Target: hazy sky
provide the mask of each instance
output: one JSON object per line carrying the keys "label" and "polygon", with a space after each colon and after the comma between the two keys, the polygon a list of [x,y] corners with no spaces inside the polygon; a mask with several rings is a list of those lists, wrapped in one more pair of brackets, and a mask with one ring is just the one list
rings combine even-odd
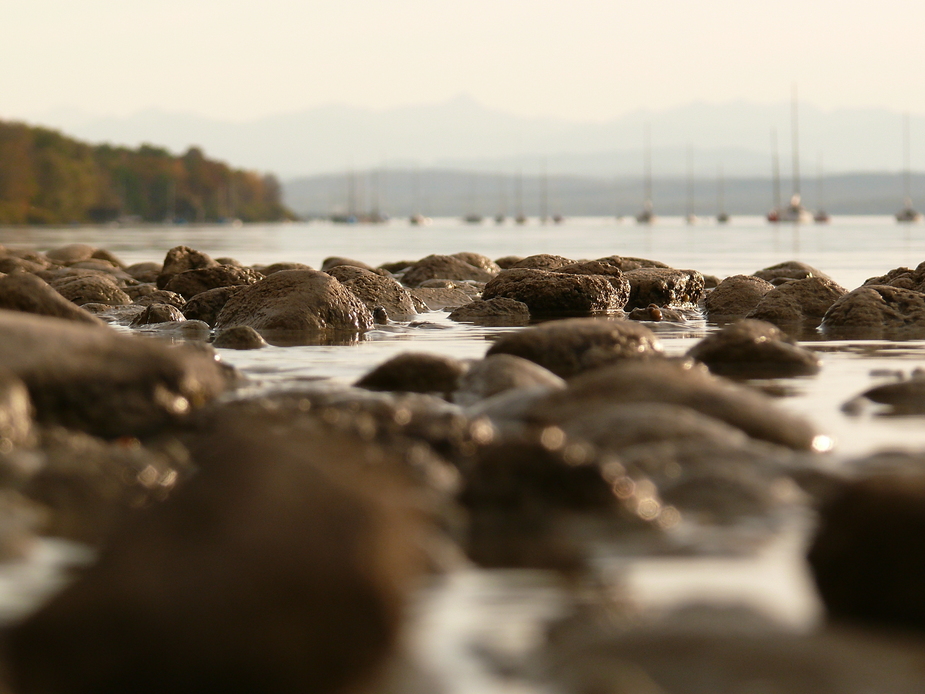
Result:
{"label": "hazy sky", "polygon": [[661,109],[698,100],[718,102],[740,99],[764,102],[787,101],[792,81],[798,82],[801,99],[825,108],[874,106],[925,114],[925,35],[925,4],[919,0],[558,0],[260,0],[1,0],[4,38],[0,44],[0,118],[28,118],[61,106],[99,114],[124,114],[151,107],[236,120],[336,103],[378,108],[438,102],[465,92],[489,107],[523,115],[552,116],[578,120],[603,120],[637,108]]}

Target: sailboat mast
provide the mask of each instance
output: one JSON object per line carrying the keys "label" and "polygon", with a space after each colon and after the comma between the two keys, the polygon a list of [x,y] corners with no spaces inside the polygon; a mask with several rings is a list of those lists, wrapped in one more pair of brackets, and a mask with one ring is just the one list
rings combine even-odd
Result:
{"label": "sailboat mast", "polygon": [[793,157],[793,190],[795,199],[799,201],[800,193],[799,149],[798,123],[797,104],[797,88],[795,83],[792,88],[791,122]]}
{"label": "sailboat mast", "polygon": [[651,153],[650,127],[646,122],[644,133],[644,205],[646,210],[652,209],[652,184]]}
{"label": "sailboat mast", "polygon": [[717,179],[718,183],[717,192],[717,204],[719,216],[723,216],[725,214],[724,205],[724,175],[722,163],[721,163],[717,165]]}
{"label": "sailboat mast", "polygon": [[688,145],[687,150],[687,214],[689,222],[694,216],[694,192],[693,169],[693,150],[691,145]]}
{"label": "sailboat mast", "polygon": [[904,156],[904,203],[907,208],[911,206],[911,177],[910,130],[910,119],[908,111],[904,116],[903,140]]}
{"label": "sailboat mast", "polygon": [[548,214],[548,190],[547,167],[546,159],[543,157],[541,165],[541,184],[540,211],[541,223],[546,225]]}
{"label": "sailboat mast", "polygon": [[781,206],[780,171],[777,136],[776,128],[772,128],[771,133],[772,163],[773,195],[774,210],[779,210]]}

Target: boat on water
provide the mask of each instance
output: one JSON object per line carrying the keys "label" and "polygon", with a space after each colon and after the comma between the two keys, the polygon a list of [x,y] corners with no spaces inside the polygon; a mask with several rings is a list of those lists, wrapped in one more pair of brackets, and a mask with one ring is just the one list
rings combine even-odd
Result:
{"label": "boat on water", "polygon": [[923,215],[913,208],[911,196],[911,168],[910,145],[910,134],[909,115],[907,112],[904,116],[903,138],[904,154],[904,171],[903,175],[904,185],[904,207],[895,216],[898,223],[917,223],[922,220]]}
{"label": "boat on water", "polygon": [[830,217],[824,209],[823,200],[823,172],[822,156],[820,153],[817,171],[817,201],[820,208],[813,214],[813,218],[816,223],[823,224],[830,222]]}
{"label": "boat on water", "polygon": [[468,214],[463,217],[463,221],[468,224],[481,224],[483,221],[483,216],[476,214]]}
{"label": "boat on water", "polygon": [[688,144],[687,153],[687,175],[686,180],[687,202],[687,208],[685,218],[686,225],[695,225],[699,221],[694,208],[694,189],[693,166],[693,152],[692,147]]}
{"label": "boat on water", "polygon": [[651,224],[656,221],[656,217],[652,200],[652,182],[651,159],[651,147],[649,126],[647,123],[645,128],[644,149],[644,197],[643,210],[635,216],[638,224]]}
{"label": "boat on water", "polygon": [[719,164],[717,168],[717,211],[716,220],[718,224],[727,224],[730,220],[730,215],[725,211],[724,197],[724,176],[722,164]]}
{"label": "boat on water", "polygon": [[794,193],[791,198],[789,204],[776,211],[777,218],[771,221],[787,223],[813,223],[813,213],[801,204],[800,193]]}
{"label": "boat on water", "polygon": [[791,120],[793,183],[793,193],[787,206],[781,207],[777,202],[779,194],[779,169],[777,165],[776,136],[773,138],[774,154],[775,191],[776,205],[767,216],[767,221],[775,223],[812,223],[814,218],[813,213],[802,204],[800,187],[799,150],[797,96],[796,86],[794,85],[792,94],[791,109]]}
{"label": "boat on water", "polygon": [[414,213],[409,218],[409,223],[414,226],[424,226],[429,225],[432,221],[432,219],[420,213]]}

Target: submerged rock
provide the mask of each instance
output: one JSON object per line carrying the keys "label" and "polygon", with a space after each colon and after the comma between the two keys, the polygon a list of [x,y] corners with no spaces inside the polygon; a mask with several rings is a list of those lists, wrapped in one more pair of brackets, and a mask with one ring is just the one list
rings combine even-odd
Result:
{"label": "submerged rock", "polygon": [[820,368],[819,358],[812,352],[800,346],[774,325],[761,321],[748,319],[738,321],[704,338],[687,352],[688,356],[706,364],[713,373],[727,376],[745,378],[775,378],[816,374]]}
{"label": "submerged rock", "polygon": [[482,325],[499,326],[521,326],[529,323],[530,315],[528,306],[522,302],[504,297],[497,297],[486,300],[477,299],[453,310],[449,315],[449,319],[459,322],[469,322]]}
{"label": "submerged rock", "polygon": [[467,293],[455,288],[418,287],[408,290],[415,304],[420,303],[419,311],[435,311],[458,308],[466,305],[473,301],[472,297]]}
{"label": "submerged rock", "polygon": [[487,354],[513,354],[538,364],[564,379],[619,360],[648,358],[661,355],[662,347],[654,333],[640,324],[617,320],[582,319],[577,318],[549,322],[527,329],[504,335],[492,345]]}
{"label": "submerged rock", "polygon": [[705,294],[704,301],[704,309],[707,319],[712,322],[730,322],[745,317],[775,286],[764,280],[750,275],[734,275],[725,279],[713,290]]}
{"label": "submerged rock", "polygon": [[371,272],[367,272],[360,276],[345,280],[338,278],[342,283],[346,287],[364,303],[371,312],[380,307],[384,309],[391,320],[400,321],[412,320],[417,314],[410,294],[400,283],[390,277],[385,277]]}
{"label": "submerged rock", "polygon": [[913,339],[925,337],[925,294],[916,291],[883,285],[866,285],[845,294],[832,305],[823,318],[820,329],[827,337],[837,339]]}
{"label": "submerged rock", "polygon": [[697,304],[704,295],[704,282],[701,273],[691,270],[678,270],[670,268],[641,268],[629,271],[623,274],[630,285],[629,297],[626,303],[627,308],[638,308],[654,304],[658,306],[681,306]]}
{"label": "submerged rock", "polygon": [[257,331],[247,326],[239,326],[224,330],[218,333],[212,343],[213,347],[241,350],[259,349],[267,346],[267,343]]}
{"label": "submerged rock", "polygon": [[131,322],[131,327],[139,327],[145,325],[172,322],[185,321],[187,320],[181,311],[174,306],[166,304],[159,304],[155,303],[149,305],[137,316]]}
{"label": "submerged rock", "polygon": [[398,355],[381,364],[358,380],[355,386],[371,390],[425,393],[436,393],[448,395],[457,389],[460,377],[466,372],[466,365],[458,360],[441,355],[408,352]]}
{"label": "submerged rock", "polygon": [[547,369],[529,360],[509,354],[495,354],[470,364],[468,369],[460,379],[458,388],[453,397],[454,401],[462,405],[467,406],[508,390],[534,387],[565,388],[565,381]]}
{"label": "submerged rock", "polygon": [[503,271],[485,285],[482,296],[484,300],[501,297],[517,300],[527,305],[532,315],[585,316],[598,313],[611,313],[622,309],[626,301],[626,295],[617,291],[606,276],[571,274],[535,269],[516,268]]}

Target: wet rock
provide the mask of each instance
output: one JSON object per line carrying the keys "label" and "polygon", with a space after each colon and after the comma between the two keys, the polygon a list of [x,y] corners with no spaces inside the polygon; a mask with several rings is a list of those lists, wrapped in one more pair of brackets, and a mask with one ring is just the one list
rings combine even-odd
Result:
{"label": "wet rock", "polygon": [[777,285],[787,281],[805,279],[811,277],[815,277],[827,279],[831,279],[828,275],[805,263],[797,261],[787,261],[759,270],[753,273],[754,276],[767,281],[772,284]]}
{"label": "wet rock", "polygon": [[629,299],[626,303],[627,309],[643,307],[653,304],[660,306],[681,306],[697,304],[704,295],[703,277],[699,272],[691,270],[679,270],[668,268],[641,268],[628,271],[623,275],[630,285]]}
{"label": "wet rock", "polygon": [[735,275],[726,278],[713,290],[704,295],[704,309],[707,319],[712,322],[731,322],[745,317],[774,286],[765,280],[749,275]]}
{"label": "wet rock", "polygon": [[449,394],[458,388],[460,377],[466,372],[466,365],[459,360],[441,355],[408,352],[398,355],[381,364],[358,380],[355,385],[369,390]]}
{"label": "wet rock", "polygon": [[99,304],[91,303],[82,305],[81,310],[91,313],[108,323],[122,325],[128,325],[145,310],[145,306],[134,304],[130,304],[122,306],[111,306],[104,304]]}
{"label": "wet rock", "polygon": [[247,326],[239,326],[219,332],[212,344],[215,348],[221,348],[243,350],[259,349],[267,346],[267,343],[257,331]]}
{"label": "wet rock", "polygon": [[27,388],[21,380],[11,373],[0,367],[0,453],[9,453],[14,447],[29,443],[31,439],[32,421],[32,407]]}
{"label": "wet rock", "polygon": [[636,308],[629,312],[626,317],[631,320],[655,322],[669,321],[672,322],[685,322],[687,319],[681,312],[667,307],[660,307],[654,304],[651,304],[644,308]]}
{"label": "wet rock", "polygon": [[148,305],[131,323],[131,327],[139,327],[145,325],[170,322],[185,321],[187,320],[177,307],[167,304],[161,304],[156,303]]}
{"label": "wet rock", "polygon": [[577,374],[620,360],[648,358],[661,355],[662,347],[655,335],[647,328],[634,322],[589,319],[568,319],[544,323],[538,326],[507,334],[498,339],[488,351],[487,355],[510,354],[527,359],[544,367],[562,378],[569,378]]}
{"label": "wet rock", "polygon": [[731,377],[750,378],[777,378],[816,374],[820,368],[819,358],[812,352],[798,345],[777,327],[769,323],[750,319],[738,321],[704,338],[687,352],[688,356],[706,364],[713,373]]}
{"label": "wet rock", "polygon": [[779,285],[762,297],[756,306],[749,312],[748,317],[769,322],[785,329],[794,329],[799,330],[799,326],[806,325],[813,327],[817,326],[828,310],[836,301],[847,293],[845,289],[830,279],[819,277],[810,277],[805,279],[786,282]]}
{"label": "wet rock", "polygon": [[335,266],[323,271],[335,278],[339,281],[343,283],[362,276],[379,276],[374,271],[363,268],[349,265],[342,265],[340,266]]}
{"label": "wet rock", "polygon": [[481,325],[498,326],[520,326],[525,325],[529,322],[530,314],[528,306],[522,302],[504,297],[496,297],[488,300],[476,299],[469,303],[453,310],[449,315],[449,319],[459,322],[469,322]]}
{"label": "wet rock", "polygon": [[495,260],[495,264],[501,269],[509,269],[515,266],[517,263],[521,262],[524,258],[520,256],[505,256]]}
{"label": "wet rock", "polygon": [[515,389],[541,387],[555,389],[566,387],[564,380],[547,369],[531,361],[509,354],[495,354],[470,364],[468,369],[460,378],[458,388],[453,396],[454,401],[464,406],[468,406],[502,392]]}
{"label": "wet rock", "polygon": [[62,264],[69,264],[93,258],[97,249],[85,244],[76,243],[49,250],[45,252],[45,257]]}
{"label": "wet rock", "polygon": [[873,387],[865,391],[858,397],[867,399],[872,402],[891,406],[893,414],[916,414],[925,413],[925,373],[917,369],[909,378],[893,383],[889,383]]}
{"label": "wet rock", "polygon": [[383,308],[392,320],[401,321],[409,321],[417,315],[411,296],[402,285],[390,277],[384,277],[370,272],[352,279],[341,280],[342,284],[355,295],[372,311],[379,307]]}
{"label": "wet rock", "polygon": [[824,316],[820,329],[827,337],[837,339],[912,339],[925,337],[925,294],[906,289],[879,285],[869,285],[853,290],[836,301]]}
{"label": "wet rock", "polygon": [[437,279],[423,281],[416,289],[453,289],[464,293],[471,299],[477,298],[481,293],[484,284],[468,281]]}
{"label": "wet rock", "polygon": [[152,262],[143,262],[131,265],[126,268],[126,272],[136,280],[143,283],[155,283],[162,270],[163,264]]}
{"label": "wet rock", "polygon": [[510,298],[526,304],[533,316],[571,316],[614,312],[623,308],[626,298],[617,291],[605,276],[568,274],[535,269],[516,268],[503,271],[486,284],[481,297],[486,300],[498,297]]}
{"label": "wet rock", "polygon": [[156,283],[159,289],[164,289],[169,281],[176,275],[187,270],[216,267],[220,264],[206,254],[185,246],[177,246],[167,251],[161,272],[157,278]]}
{"label": "wet rock", "polygon": [[257,330],[300,331],[330,331],[355,332],[369,330],[373,325],[372,315],[365,304],[335,279],[323,272],[303,270],[289,270],[275,273],[255,284],[247,286],[230,297],[216,319],[215,327],[220,330],[245,324]]}
{"label": "wet rock", "polygon": [[267,276],[285,270],[314,270],[311,266],[296,262],[280,262],[265,266],[256,266],[254,269],[264,276]]}
{"label": "wet rock", "polygon": [[126,271],[127,267],[123,261],[111,252],[105,249],[96,249],[92,254],[91,259],[104,260],[121,269]]}
{"label": "wet rock", "polygon": [[757,391],[710,374],[706,368],[685,360],[653,359],[626,359],[609,365],[580,374],[569,380],[566,390],[551,393],[533,406],[529,413],[531,420],[540,425],[559,424],[606,405],[651,402],[681,405],[739,428],[751,437],[791,448],[808,450],[821,444],[812,426],[802,418],[778,408],[771,398]]}
{"label": "wet rock", "polygon": [[555,272],[560,272],[568,274],[595,275],[607,277],[610,282],[618,293],[628,299],[630,290],[629,282],[625,278],[622,271],[617,266],[606,261],[594,260],[596,261],[586,261],[574,263],[557,268]]}
{"label": "wet rock", "polygon": [[110,276],[119,282],[121,287],[128,283],[134,283],[137,281],[123,269],[109,260],[99,259],[95,258],[68,264],[68,268],[74,270],[78,270],[82,269],[104,274]]}
{"label": "wet rock", "polygon": [[0,363],[27,384],[38,421],[63,425],[105,437],[142,435],[179,420],[229,387],[230,381],[226,369],[205,353],[182,347],[170,347],[153,340],[142,340],[110,330],[16,312],[0,311]]}
{"label": "wet rock", "polygon": [[25,273],[32,273],[44,270],[48,268],[50,264],[47,260],[41,259],[22,258],[12,254],[0,255],[0,273],[8,274]]}
{"label": "wet rock", "polygon": [[925,629],[925,597],[920,589],[925,577],[925,548],[919,540],[925,531],[925,476],[878,476],[848,484],[820,510],[821,521],[808,556],[818,590],[829,613],[833,618],[856,620],[876,624]]}
{"label": "wet rock", "polygon": [[478,267],[473,266],[453,256],[437,255],[430,255],[418,261],[402,275],[402,283],[410,287],[417,287],[424,281],[432,279],[471,280],[481,282],[486,282],[492,278],[492,274]]}
{"label": "wet rock", "polygon": [[377,268],[392,274],[400,273],[405,271],[412,267],[415,263],[415,261],[403,260],[387,263],[383,263]]}
{"label": "wet rock", "polygon": [[27,273],[14,273],[0,278],[0,309],[60,318],[72,321],[103,326],[102,322],[97,318],[68,300],[39,278]]}
{"label": "wet rock", "polygon": [[895,268],[884,275],[867,279],[862,286],[877,285],[889,286],[921,292],[925,291],[925,263],[921,263],[914,270],[905,267]]}
{"label": "wet rock", "polygon": [[344,257],[335,257],[337,256],[325,258],[322,263],[321,270],[327,272],[331,269],[340,266],[347,266],[366,270],[375,274],[376,269],[364,262]]}
{"label": "wet rock", "polygon": [[600,261],[616,267],[624,272],[644,268],[669,268],[669,266],[659,261],[634,257],[626,257],[615,255],[599,259]]}
{"label": "wet rock", "polygon": [[65,298],[79,306],[88,303],[99,303],[111,305],[122,305],[132,303],[131,298],[109,277],[98,275],[64,278],[53,282],[49,285]]}
{"label": "wet rock", "polygon": [[185,343],[206,342],[211,338],[211,329],[205,322],[196,320],[182,319],[184,320],[152,323],[136,326],[140,332],[164,339],[174,343]]}
{"label": "wet rock", "polygon": [[722,281],[722,279],[717,276],[713,275],[704,274],[704,285],[705,289],[714,289],[719,286]]}
{"label": "wet rock", "polygon": [[[148,306],[152,304],[166,304],[174,307],[183,310],[187,303],[185,299],[180,295],[174,292],[164,290],[150,289],[133,296],[134,304],[142,306]],[[151,289],[154,285],[140,285]],[[133,293],[125,292],[132,296]]]}
{"label": "wet rock", "polygon": [[482,269],[494,275],[498,273],[501,269],[498,264],[486,256],[471,252],[459,252],[450,255],[471,265]]}
{"label": "wet rock", "polygon": [[408,291],[418,312],[425,311],[438,311],[448,309],[454,309],[469,304],[474,299],[467,293],[455,288],[413,288]]}
{"label": "wet rock", "polygon": [[425,532],[402,485],[388,473],[390,456],[379,448],[323,430],[274,432],[270,427],[245,420],[231,420],[192,450],[203,471],[178,490],[167,503],[155,506],[128,525],[93,566],[11,633],[8,641],[13,685],[17,691],[75,693],[131,691],[140,694],[160,692],[344,692],[370,685],[397,644],[405,599],[421,569],[419,542]]}
{"label": "wet rock", "polygon": [[203,268],[184,271],[173,276],[162,288],[182,295],[187,301],[202,292],[223,287],[247,285],[252,285],[259,281],[264,276],[254,270],[224,265],[215,267]]}
{"label": "wet rock", "polygon": [[201,320],[213,328],[219,314],[229,299],[243,289],[244,285],[228,287],[222,287],[206,291],[196,295],[182,306],[183,315],[189,320]]}
{"label": "wet rock", "polygon": [[524,269],[537,269],[553,271],[565,266],[575,264],[574,260],[557,255],[549,254],[535,254],[522,259],[510,267]]}

